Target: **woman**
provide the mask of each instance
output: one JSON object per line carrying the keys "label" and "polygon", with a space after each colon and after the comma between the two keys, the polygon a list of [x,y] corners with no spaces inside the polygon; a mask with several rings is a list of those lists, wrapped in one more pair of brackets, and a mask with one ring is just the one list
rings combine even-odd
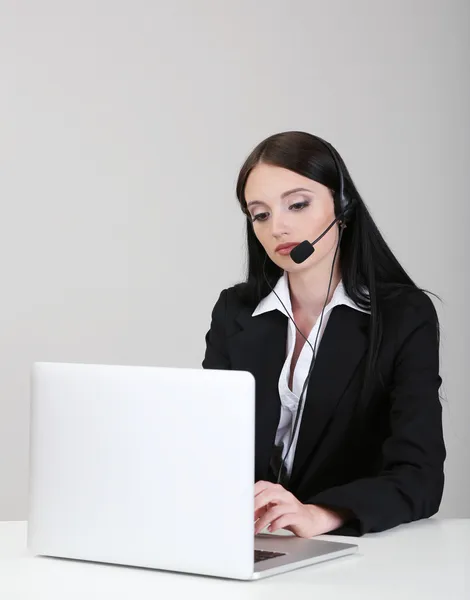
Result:
{"label": "woman", "polygon": [[213,309],[202,367],[251,371],[256,381],[255,531],[287,529],[304,538],[331,532],[350,536],[380,531],[437,513],[443,492],[445,451],[439,394],[439,324],[432,300],[407,275],[381,236],[337,151],[321,138],[302,132],[287,132],[271,136],[259,144],[248,157],[239,174],[236,193],[246,219],[248,250],[248,280],[222,291]]}

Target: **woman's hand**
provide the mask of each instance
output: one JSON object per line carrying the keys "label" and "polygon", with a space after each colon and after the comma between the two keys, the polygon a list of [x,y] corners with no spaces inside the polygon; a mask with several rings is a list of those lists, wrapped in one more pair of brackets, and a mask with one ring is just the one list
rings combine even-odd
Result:
{"label": "woman's hand", "polygon": [[295,496],[280,485],[264,481],[258,481],[255,485],[255,535],[269,525],[268,530],[272,532],[282,529],[287,529],[299,537],[308,538],[323,534],[338,528],[346,522],[348,515],[347,511],[337,511],[319,506],[301,503]]}

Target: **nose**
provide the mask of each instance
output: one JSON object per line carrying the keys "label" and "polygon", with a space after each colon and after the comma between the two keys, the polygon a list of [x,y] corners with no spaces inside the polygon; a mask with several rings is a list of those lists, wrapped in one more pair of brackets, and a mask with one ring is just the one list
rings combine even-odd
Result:
{"label": "nose", "polygon": [[271,229],[271,233],[274,238],[279,239],[283,236],[288,234],[289,230],[286,215],[281,211],[273,211],[270,220]]}

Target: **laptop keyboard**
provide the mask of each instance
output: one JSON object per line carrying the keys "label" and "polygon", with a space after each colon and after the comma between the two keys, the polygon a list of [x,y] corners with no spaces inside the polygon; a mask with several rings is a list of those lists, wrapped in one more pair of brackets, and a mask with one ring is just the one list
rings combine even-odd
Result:
{"label": "laptop keyboard", "polygon": [[263,550],[256,550],[255,548],[254,555],[254,561],[255,563],[269,559],[285,555],[285,553],[267,551]]}

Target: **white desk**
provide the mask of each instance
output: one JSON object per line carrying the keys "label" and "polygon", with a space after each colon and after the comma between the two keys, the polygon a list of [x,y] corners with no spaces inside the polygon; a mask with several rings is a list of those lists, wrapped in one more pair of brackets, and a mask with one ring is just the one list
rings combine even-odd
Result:
{"label": "white desk", "polygon": [[365,536],[357,539],[332,536],[320,536],[324,539],[354,541],[359,545],[359,554],[253,582],[243,582],[135,568],[31,556],[26,549],[26,522],[0,522],[0,600],[48,599],[88,599],[112,600],[126,598],[126,600],[181,598],[229,600],[257,599],[276,600],[349,600],[429,599],[470,600],[470,519],[441,520],[431,519],[399,527],[384,533]]}

